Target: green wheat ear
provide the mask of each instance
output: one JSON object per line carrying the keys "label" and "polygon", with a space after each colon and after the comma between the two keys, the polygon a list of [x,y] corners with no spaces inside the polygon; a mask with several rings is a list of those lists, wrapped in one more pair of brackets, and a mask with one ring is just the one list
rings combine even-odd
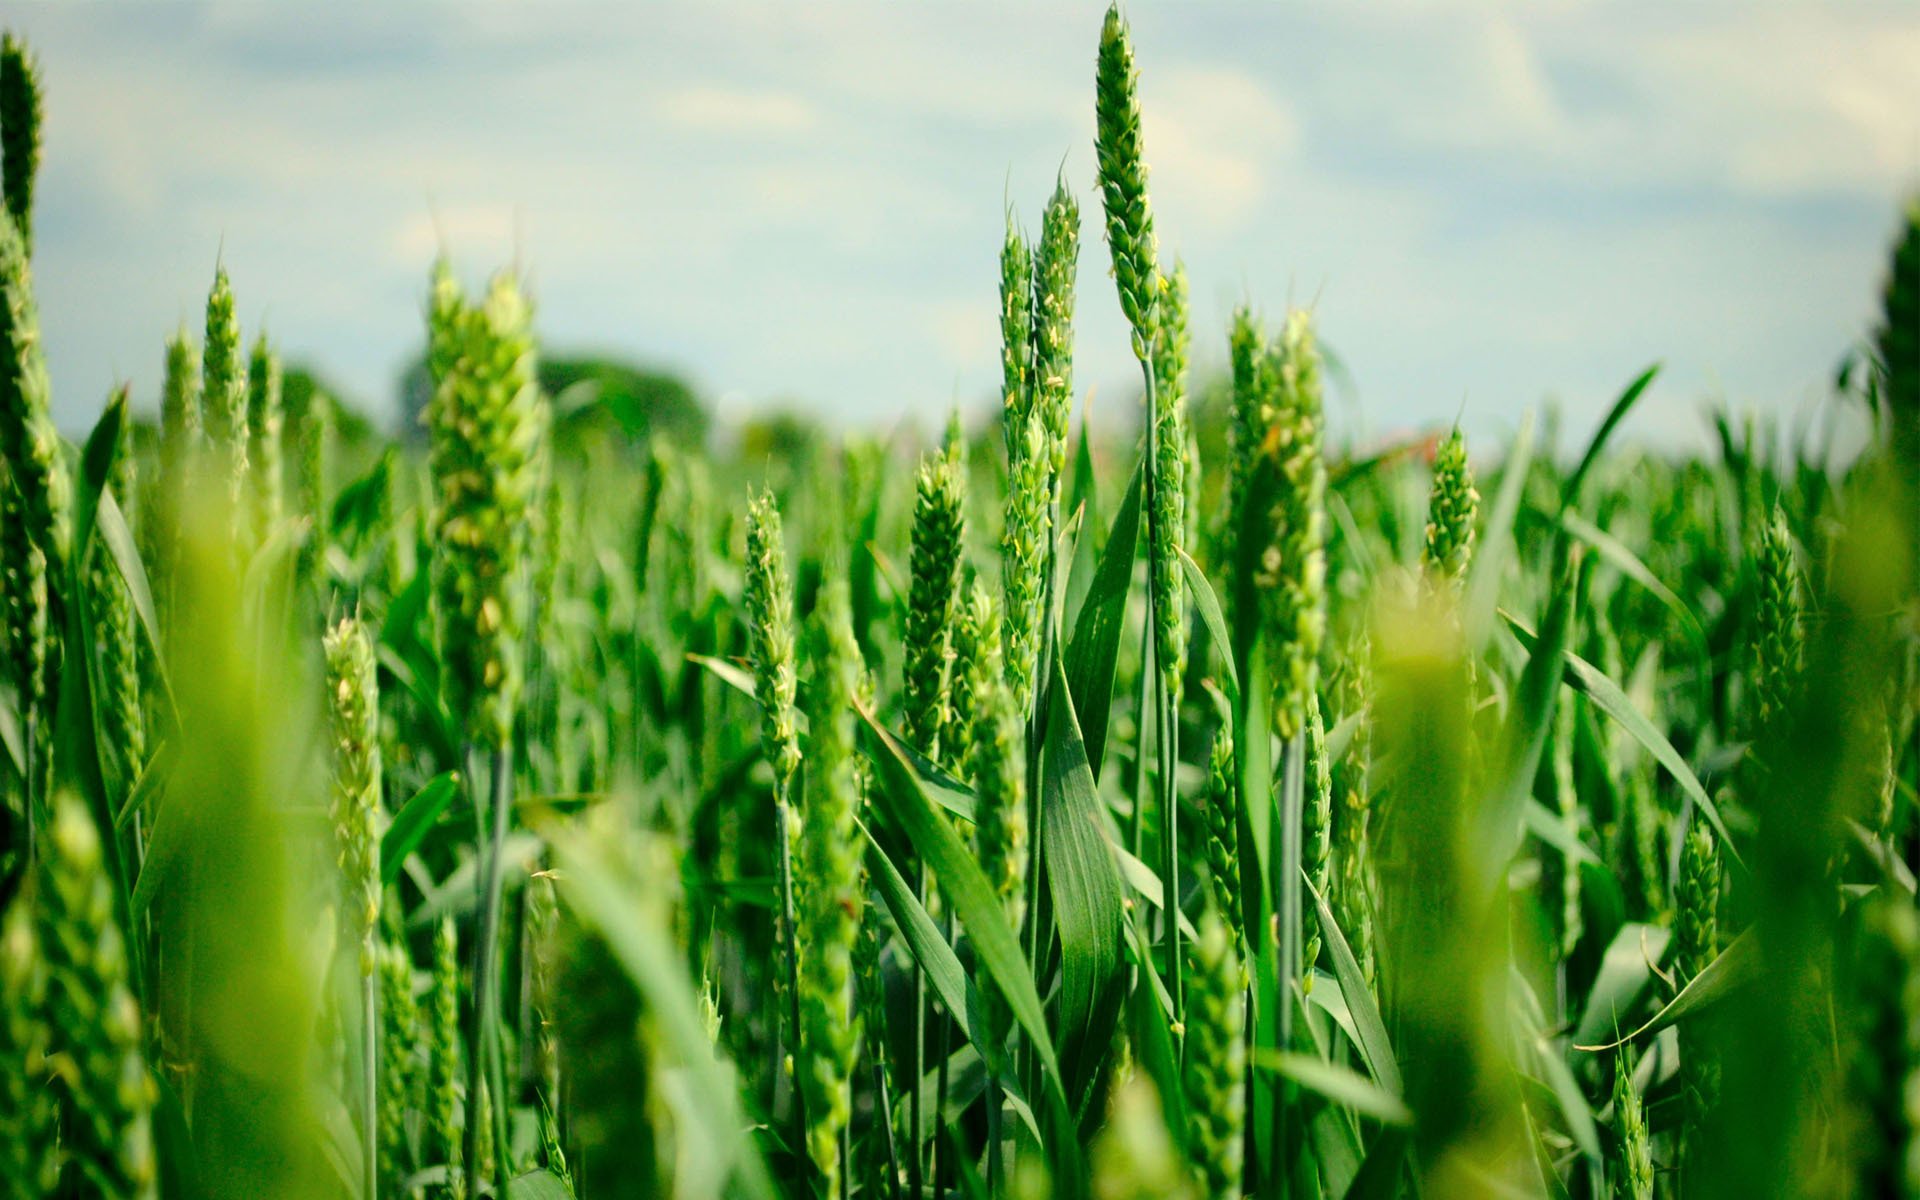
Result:
{"label": "green wheat ear", "polygon": [[910,555],[911,583],[904,625],[903,726],[909,743],[936,761],[946,764],[940,736],[948,721],[951,652],[960,596],[964,523],[964,478],[954,461],[942,452],[923,456],[916,478],[916,497]]}
{"label": "green wheat ear", "polygon": [[[1302,813],[1302,869],[1306,872],[1315,893],[1325,897],[1330,890],[1333,810],[1332,765],[1328,756],[1326,728],[1317,691],[1309,694],[1305,744],[1306,793]],[[1313,968],[1318,959],[1323,933],[1316,913],[1309,904],[1302,913],[1302,954],[1300,976],[1303,992],[1310,996],[1313,989]]]}
{"label": "green wheat ear", "polygon": [[1205,813],[1207,833],[1206,851],[1214,901],[1230,930],[1243,939],[1245,935],[1241,906],[1241,880],[1238,855],[1236,768],[1231,726],[1223,722],[1215,733],[1210,753],[1205,798]]}
{"label": "green wheat ear", "polygon": [[145,1035],[141,1014],[130,987],[126,946],[114,917],[114,902],[100,838],[82,800],[64,791],[54,800],[40,901],[40,939],[48,969],[48,1013],[54,1036],[48,1063],[67,1101],[70,1156],[90,1191],[118,1197],[150,1197],[156,1195],[156,1168],[151,1119],[157,1093],[144,1058]]}
{"label": "green wheat ear", "polygon": [[1192,1127],[1189,1145],[1190,1161],[1208,1200],[1234,1200],[1241,1195],[1245,1107],[1246,1050],[1245,1023],[1246,974],[1236,952],[1236,938],[1218,914],[1210,910],[1204,916],[1191,950],[1192,974],[1188,977],[1184,1082]]}
{"label": "green wheat ear", "polygon": [[948,717],[941,734],[943,755],[962,782],[972,781],[974,740],[980,714],[979,671],[981,657],[991,651],[998,671],[1001,658],[998,608],[986,586],[975,579],[963,587],[963,595],[956,607],[949,671]]}
{"label": "green wheat ear", "polygon": [[1459,588],[1463,585],[1475,540],[1479,497],[1462,435],[1456,427],[1442,442],[1436,452],[1422,560],[1422,564],[1431,583]]}
{"label": "green wheat ear", "polygon": [[839,1195],[841,1135],[851,1117],[851,1084],[860,1024],[853,1006],[852,962],[864,893],[856,816],[859,805],[854,701],[861,686],[862,665],[851,629],[846,581],[837,575],[827,583],[813,618],[808,716],[809,734],[799,877],[804,880],[799,917],[801,935],[800,990],[803,1059],[795,1064],[806,1101],[808,1154],[819,1174],[825,1196]]}
{"label": "green wheat ear", "polygon": [[1326,474],[1322,453],[1323,417],[1319,357],[1309,317],[1298,310],[1289,317],[1277,346],[1271,352],[1276,385],[1261,414],[1261,452],[1275,479],[1266,523],[1267,539],[1255,566],[1253,582],[1264,602],[1263,616],[1274,680],[1274,725],[1285,740],[1300,734],[1306,718],[1307,697],[1317,688],[1317,661],[1326,626],[1325,502]]}
{"label": "green wheat ear", "polygon": [[1057,509],[1061,476],[1064,470],[1073,391],[1073,324],[1079,249],[1080,213],[1078,203],[1061,178],[1044,211],[1040,241],[1033,262],[1031,409],[1042,418],[1046,433],[1052,500]]}
{"label": "green wheat ear", "polygon": [[1028,840],[1023,717],[1006,677],[1000,643],[998,616],[987,593],[976,584],[968,621],[975,629],[976,644],[969,668],[973,715],[968,768],[976,794],[975,849],[984,873],[1000,898],[1010,927],[1019,930],[1024,920],[1024,887],[1027,871]]}
{"label": "green wheat ear", "polygon": [[1157,254],[1142,141],[1138,80],[1129,28],[1116,7],[1109,7],[1104,20],[1096,67],[1096,159],[1114,275],[1122,309],[1133,333],[1132,346],[1141,363],[1149,363],[1156,332]]}
{"label": "green wheat ear", "polygon": [[1019,711],[1029,713],[1033,708],[1045,603],[1045,574],[1051,539],[1051,476],[1046,426],[1038,413],[1028,413],[1019,430],[1009,428],[1010,453],[1007,503],[1001,551],[1003,602],[1006,623],[1004,651],[1009,681]]}
{"label": "green wheat ear", "polygon": [[202,391],[206,433],[218,466],[226,475],[235,513],[236,529],[250,529],[250,523],[241,518],[247,496],[249,433],[248,417],[249,401],[246,366],[241,357],[241,331],[231,284],[225,267],[220,266],[208,297],[202,365]]}
{"label": "green wheat ear", "polygon": [[436,927],[430,987],[429,1080],[427,1119],[428,1159],[447,1165],[443,1196],[458,1197],[463,1193],[464,1175],[460,1168],[462,1149],[462,1119],[460,1111],[461,1051],[460,1007],[460,956],[456,930],[452,917],[444,917]]}
{"label": "green wheat ear", "polygon": [[379,954],[381,997],[380,1006],[379,1163],[382,1194],[404,1196],[412,1162],[407,1127],[409,1115],[423,1110],[425,1095],[422,1085],[424,1077],[416,1058],[422,1039],[421,1015],[414,991],[414,967],[403,942],[383,942]]}
{"label": "green wheat ear", "polygon": [[0,220],[0,359],[0,449],[20,500],[25,535],[46,560],[51,621],[56,627],[64,610],[59,582],[64,579],[71,539],[72,483],[51,409],[51,393],[38,322],[38,311],[26,246],[12,219]]}
{"label": "green wheat ear", "polygon": [[324,641],[333,783],[332,812],[336,850],[347,899],[343,911],[347,934],[358,948],[361,974],[369,977],[377,968],[375,935],[380,915],[381,891],[377,826],[381,780],[380,721],[375,657],[371,635],[358,617],[344,617],[327,632]]}
{"label": "green wheat ear", "polygon": [[[1698,976],[1715,957],[1718,949],[1718,912],[1721,888],[1721,865],[1714,837],[1707,823],[1696,816],[1686,833],[1676,885],[1674,930],[1676,975],[1682,986]],[[1693,1023],[1683,1023],[1679,1032],[1681,1051],[1680,1072],[1683,1108],[1680,1153],[1683,1172],[1693,1160],[1693,1140],[1705,1124],[1717,1096],[1719,1071],[1714,1049],[1705,1033]]]}
{"label": "green wheat ear", "polygon": [[536,375],[530,306],[511,275],[498,275],[480,305],[465,307],[441,265],[436,270],[429,329],[429,357],[439,374],[429,411],[430,463],[438,494],[433,516],[435,597],[444,660],[443,683],[451,709],[474,743],[491,748],[508,746],[524,676],[523,639],[529,602],[525,563],[548,422]]}
{"label": "green wheat ear", "polygon": [[1177,264],[1173,275],[1160,280],[1159,326],[1153,350],[1154,405],[1151,417],[1155,427],[1151,494],[1158,537],[1150,540],[1150,585],[1153,595],[1155,652],[1164,688],[1172,704],[1179,704],[1187,654],[1184,573],[1180,564],[1181,542],[1186,526],[1188,440],[1185,387],[1190,342],[1185,268]]}
{"label": "green wheat ear", "polygon": [[[123,788],[130,793],[146,757],[146,728],[139,632],[132,595],[109,549],[96,538],[87,563],[87,582],[102,678],[99,711],[103,719],[102,748],[114,759]],[[134,516],[135,459],[123,433],[109,477],[109,492],[131,522]]]}
{"label": "green wheat ear", "polygon": [[0,44],[0,182],[7,214],[19,229],[24,246],[31,250],[33,197],[41,151],[41,94],[38,63],[24,43],[9,33]]}
{"label": "green wheat ear", "polygon": [[1653,1200],[1654,1176],[1649,1137],[1641,1096],[1632,1081],[1632,1069],[1627,1050],[1619,1050],[1615,1061],[1613,1091],[1614,1129],[1618,1142],[1618,1156],[1614,1164],[1616,1174],[1615,1194],[1635,1200]]}
{"label": "green wheat ear", "polygon": [[1801,626],[1800,578],[1791,535],[1783,513],[1777,506],[1764,526],[1757,554],[1758,600],[1751,663],[1753,700],[1750,729],[1756,737],[1787,708],[1798,687],[1801,672],[1804,636]]}
{"label": "green wheat ear", "polygon": [[1034,263],[1031,249],[1009,209],[1001,254],[999,291],[1003,373],[1002,398],[1008,452],[1015,453],[1015,436],[1032,404],[1031,384],[1034,356],[1032,333],[1034,294]]}
{"label": "green wheat ear", "polygon": [[749,659],[755,682],[755,694],[762,711],[762,738],[767,758],[774,770],[778,789],[789,789],[798,773],[801,759],[796,721],[796,680],[792,585],[788,570],[781,517],[770,492],[763,492],[749,503],[743,600],[748,631]]}

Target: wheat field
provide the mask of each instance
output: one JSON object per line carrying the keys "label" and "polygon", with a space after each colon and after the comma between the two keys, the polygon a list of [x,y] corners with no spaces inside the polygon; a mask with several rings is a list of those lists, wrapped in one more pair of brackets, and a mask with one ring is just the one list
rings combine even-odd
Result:
{"label": "wheat field", "polygon": [[[57,430],[31,271],[43,80],[31,50],[10,36],[0,57],[0,648],[0,1192],[24,1197],[1016,1198],[1920,1196],[1920,755],[1920,206],[1907,209],[1878,290],[1882,312],[1830,401],[1871,418],[1857,456],[1769,418],[1718,410],[1714,447],[1670,455],[1619,444],[1616,426],[1663,382],[1650,366],[1590,431],[1530,417],[1500,445],[1442,427],[1381,445],[1336,442],[1325,419],[1323,354],[1312,309],[1243,307],[1225,330],[1190,328],[1187,275],[1154,217],[1132,35],[1111,9],[1090,45],[1096,174],[1009,203],[997,301],[1003,404],[977,429],[955,417],[931,444],[813,433],[770,451],[618,439],[542,386],[530,293],[514,270],[473,278],[448,256],[422,267],[423,429],[382,432],[320,393],[286,387],[276,343],[241,328],[227,271],[213,277],[202,326],[154,336],[161,395],[113,394],[76,444]],[[1115,289],[1139,380],[1127,429],[1090,425],[1075,378],[1076,267],[1084,251]],[[1225,378],[1192,368],[1196,340],[1227,348]]]}

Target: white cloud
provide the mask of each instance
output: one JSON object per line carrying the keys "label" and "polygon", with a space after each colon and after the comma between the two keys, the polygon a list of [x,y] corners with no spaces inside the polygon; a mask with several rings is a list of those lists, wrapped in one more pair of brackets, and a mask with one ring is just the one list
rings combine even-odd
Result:
{"label": "white cloud", "polygon": [[658,109],[664,118],[682,128],[707,133],[768,136],[808,133],[818,124],[818,115],[813,105],[801,97],[785,92],[706,85],[695,85],[674,90],[662,98]]}

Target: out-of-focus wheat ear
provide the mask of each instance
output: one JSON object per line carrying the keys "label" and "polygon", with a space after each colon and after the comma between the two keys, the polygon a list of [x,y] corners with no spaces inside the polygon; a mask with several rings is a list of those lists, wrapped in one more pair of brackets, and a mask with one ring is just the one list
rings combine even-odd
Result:
{"label": "out-of-focus wheat ear", "polygon": [[379,1151],[378,1162],[381,1194],[391,1197],[407,1196],[406,1182],[417,1164],[413,1161],[407,1129],[409,1114],[425,1111],[424,1075],[417,1057],[423,1038],[420,1009],[414,990],[414,967],[403,941],[384,941],[379,949],[380,987]]}
{"label": "out-of-focus wheat ear", "polygon": [[1882,891],[1863,903],[1845,978],[1844,1085],[1841,1120],[1837,1122],[1841,1143],[1835,1157],[1851,1186],[1843,1194],[1892,1197],[1913,1195],[1920,1180],[1920,1154],[1916,1154],[1916,1085],[1920,1083],[1920,918],[1909,898],[1891,896]]}
{"label": "out-of-focus wheat ear", "polygon": [[184,323],[166,343],[160,412],[159,475],[153,482],[154,510],[146,527],[151,554],[149,564],[163,637],[170,641],[173,621],[176,561],[179,555],[180,524],[189,483],[204,447],[205,434],[202,395],[202,363],[199,345]]}
{"label": "out-of-focus wheat ear", "polygon": [[219,266],[208,297],[202,365],[202,389],[205,429],[216,471],[227,479],[237,532],[251,531],[251,522],[247,517],[247,479],[249,467],[248,384],[234,294],[225,266]]}
{"label": "out-of-focus wheat ear", "polygon": [[118,1197],[156,1196],[157,1172],[151,1120],[158,1093],[144,1058],[145,1026],[131,987],[126,945],[114,915],[114,903],[100,838],[84,802],[69,791],[55,796],[39,897],[39,936],[48,971],[47,1011],[53,1038],[47,1063],[66,1101],[68,1148],[76,1181],[85,1181],[85,1190]]}
{"label": "out-of-focus wheat ear", "polygon": [[341,877],[343,938],[357,950],[360,977],[362,1115],[364,1185],[370,1194],[378,1189],[379,1113],[378,930],[382,890],[379,867],[378,814],[381,783],[380,720],[373,640],[357,616],[340,618],[323,639],[332,776],[331,807],[335,848]]}
{"label": "out-of-focus wheat ear", "polygon": [[49,1021],[47,1007],[47,972],[35,925],[35,899],[31,884],[13,898],[0,918],[0,1176],[29,1200],[50,1195],[57,1184],[62,1162],[55,1094],[48,1086]]}
{"label": "out-of-focus wheat ear", "polygon": [[427,1161],[445,1164],[446,1174],[441,1196],[457,1200],[464,1195],[464,1176],[461,1169],[463,1116],[461,1107],[460,952],[455,924],[451,917],[443,917],[436,927],[429,997],[429,1084],[427,1100]]}
{"label": "out-of-focus wheat ear", "polygon": [[[1676,884],[1674,934],[1675,947],[1674,968],[1678,982],[1683,986],[1698,976],[1718,953],[1718,913],[1721,889],[1721,864],[1714,836],[1708,823],[1696,814],[1686,832]],[[1697,1023],[1686,1022],[1679,1027],[1682,1124],[1679,1133],[1680,1169],[1684,1174],[1694,1156],[1694,1144],[1716,1099],[1719,1075],[1715,1046]]]}
{"label": "out-of-focus wheat ear", "polygon": [[300,512],[312,522],[316,537],[323,537],[328,527],[331,513],[333,456],[336,431],[335,402],[326,392],[315,390],[310,397],[300,421]]}
{"label": "out-of-focus wheat ear", "polygon": [[1031,409],[1041,417],[1045,431],[1052,507],[1057,510],[1064,468],[1073,394],[1074,311],[1079,249],[1080,213],[1078,203],[1061,177],[1044,211],[1041,235],[1033,263]]}
{"label": "out-of-focus wheat ear", "polygon": [[1764,527],[1757,551],[1757,578],[1758,598],[1750,663],[1752,702],[1749,714],[1750,736],[1758,737],[1787,709],[1798,689],[1802,667],[1804,636],[1801,620],[1802,607],[1799,569],[1795,556],[1794,543],[1783,512],[1776,506]]}
{"label": "out-of-focus wheat ear", "polygon": [[42,99],[37,58],[10,32],[0,43],[0,192],[4,193],[5,211],[19,229],[23,242],[31,252],[33,198],[41,152]]}
{"label": "out-of-focus wheat ear", "polygon": [[1117,1068],[1107,1122],[1092,1142],[1090,1168],[1094,1200],[1194,1200],[1196,1193],[1188,1168],[1177,1156],[1166,1124],[1163,1107],[1153,1083],[1143,1074],[1129,1071],[1123,1082]]}
{"label": "out-of-focus wheat ear", "polygon": [[1442,441],[1436,453],[1421,562],[1431,586],[1462,587],[1475,541],[1479,497],[1462,435],[1457,427]]}
{"label": "out-of-focus wheat ear", "polygon": [[[1570,689],[1563,689],[1555,701],[1554,722],[1547,751],[1551,772],[1554,817],[1569,836],[1579,837],[1582,807],[1574,766],[1574,747],[1580,698]],[[1543,902],[1555,932],[1556,955],[1563,960],[1572,955],[1585,931],[1579,866],[1559,854],[1547,854],[1542,863]]]}
{"label": "out-of-focus wheat ear", "polygon": [[1882,297],[1882,319],[1875,338],[1885,385],[1884,396],[1893,449],[1906,479],[1911,481],[1920,462],[1920,198],[1906,205]]}
{"label": "out-of-focus wheat ear", "polygon": [[955,465],[943,452],[923,456],[916,478],[916,498],[910,548],[911,583],[904,622],[903,727],[910,744],[939,763],[947,764],[939,737],[948,720],[950,667],[954,629],[960,597],[964,523],[964,479]]}
{"label": "out-of-focus wheat ear", "polygon": [[861,686],[862,665],[851,628],[846,580],[837,573],[826,583],[813,618],[810,658],[813,672],[809,690],[807,765],[799,876],[806,883],[800,898],[799,925],[804,952],[800,961],[801,1049],[795,1068],[806,1097],[807,1149],[825,1196],[839,1196],[844,1131],[851,1116],[851,1083],[859,1037],[859,1017],[853,1005],[852,961],[865,894],[857,816],[859,799],[855,744],[855,698]]}
{"label": "out-of-focus wheat ear", "polygon": [[1191,949],[1183,1079],[1192,1126],[1189,1149],[1193,1172],[1208,1200],[1235,1200],[1244,1194],[1242,1175],[1245,1114],[1247,975],[1237,951],[1238,936],[1230,932],[1219,914],[1210,909],[1204,915]]}
{"label": "out-of-focus wheat ear", "polygon": [[1319,652],[1326,628],[1325,502],[1326,472],[1322,454],[1323,416],[1319,357],[1309,316],[1300,310],[1290,314],[1273,356],[1277,383],[1270,417],[1264,420],[1261,449],[1276,477],[1266,523],[1267,539],[1257,561],[1253,582],[1265,604],[1263,616],[1273,674],[1275,729],[1285,741],[1299,735],[1305,721],[1307,698],[1317,685]]}
{"label": "out-of-focus wheat ear", "polygon": [[1113,272],[1123,312],[1132,330],[1134,354],[1144,365],[1149,361],[1156,332],[1157,254],[1142,141],[1138,75],[1128,26],[1115,5],[1105,15],[1096,65],[1096,158]]}
{"label": "out-of-focus wheat ear", "polygon": [[1642,1099],[1633,1081],[1632,1061],[1626,1048],[1622,1048],[1617,1054],[1614,1066],[1613,1097],[1614,1132],[1617,1140],[1616,1156],[1612,1165],[1614,1176],[1614,1195],[1633,1200],[1653,1200],[1654,1175],[1649,1136]]}
{"label": "out-of-focus wheat ear", "polygon": [[263,543],[282,518],[284,509],[283,430],[284,426],[282,368],[280,359],[263,332],[254,342],[248,376],[248,428],[249,482],[251,487],[256,539]]}

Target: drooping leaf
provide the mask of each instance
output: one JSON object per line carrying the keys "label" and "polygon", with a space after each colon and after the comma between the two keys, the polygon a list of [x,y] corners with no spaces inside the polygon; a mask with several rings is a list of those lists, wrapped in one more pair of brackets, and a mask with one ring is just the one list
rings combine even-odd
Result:
{"label": "drooping leaf", "polygon": [[1064,654],[1065,678],[1071,690],[1073,710],[1086,716],[1079,736],[1090,771],[1096,779],[1103,761],[1118,652],[1138,549],[1144,462],[1137,464],[1109,534]]}
{"label": "drooping leaf", "polygon": [[382,882],[390,884],[396,879],[407,856],[415,850],[449,803],[460,790],[457,772],[447,771],[435,776],[404,804],[382,836],[380,848],[380,867]]}

